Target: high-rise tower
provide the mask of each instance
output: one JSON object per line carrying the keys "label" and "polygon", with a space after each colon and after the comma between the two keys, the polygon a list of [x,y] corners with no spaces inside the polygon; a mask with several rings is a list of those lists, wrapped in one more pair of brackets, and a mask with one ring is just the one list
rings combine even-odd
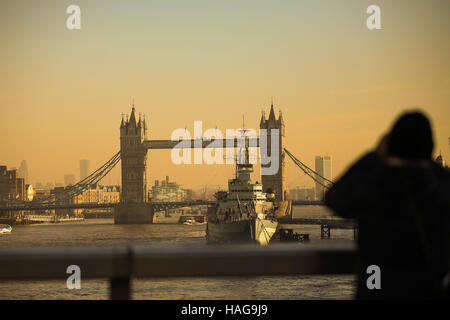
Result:
{"label": "high-rise tower", "polygon": [[80,180],[82,180],[86,178],[89,174],[90,161],[88,160],[81,160],[79,161],[80,171]]}
{"label": "high-rise tower", "polygon": [[22,160],[21,164],[18,170],[18,178],[20,178],[24,179],[25,183],[30,183],[28,175],[28,168],[26,160]]}
{"label": "high-rise tower", "polygon": [[[332,175],[331,168],[331,156],[315,156],[315,170],[319,175],[315,174],[315,178],[321,183],[315,182],[315,196],[316,200],[323,200],[325,189],[323,185],[327,186],[330,183],[322,178],[330,180]],[[323,178],[319,177],[322,176]]]}
{"label": "high-rise tower", "polygon": [[[263,192],[273,191],[275,194],[275,199],[280,201],[285,200],[286,196],[284,187],[285,183],[285,156],[284,149],[285,127],[282,115],[280,110],[278,119],[276,119],[272,102],[268,119],[266,120],[263,112],[260,123],[260,129],[267,129],[267,153],[270,158],[271,156],[271,140],[272,129],[278,129],[279,131],[278,145],[279,145],[278,151],[279,165],[278,172],[272,175],[262,175]],[[260,165],[263,167],[270,167],[270,163],[265,165]]]}

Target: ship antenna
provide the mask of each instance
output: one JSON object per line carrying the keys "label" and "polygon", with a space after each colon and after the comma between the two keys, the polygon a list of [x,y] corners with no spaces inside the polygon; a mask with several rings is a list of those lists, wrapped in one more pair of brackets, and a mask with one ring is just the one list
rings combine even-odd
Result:
{"label": "ship antenna", "polygon": [[245,114],[243,114],[243,129],[241,130],[242,132],[243,137],[242,137],[244,140],[244,149],[243,147],[244,155],[244,164],[248,164],[249,162],[248,144],[247,143],[245,134],[247,130],[245,128]]}

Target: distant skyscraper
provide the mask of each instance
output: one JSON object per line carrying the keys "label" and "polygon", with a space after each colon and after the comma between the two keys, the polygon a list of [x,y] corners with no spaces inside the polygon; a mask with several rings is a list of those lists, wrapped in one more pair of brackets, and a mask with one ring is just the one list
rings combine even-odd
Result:
{"label": "distant skyscraper", "polygon": [[73,185],[75,184],[75,175],[73,174],[67,174],[65,175],[64,176],[64,186]]}
{"label": "distant skyscraper", "polygon": [[89,171],[90,161],[88,160],[81,160],[79,161],[80,167],[80,180],[82,180],[88,176],[89,175]]}
{"label": "distant skyscraper", "polygon": [[[315,170],[318,174],[323,176],[323,158],[320,156],[316,156],[315,159]],[[323,187],[317,182],[315,182],[315,196],[316,200],[322,199],[323,191]],[[317,175],[315,175],[315,177],[318,181],[322,182],[322,179]]]}
{"label": "distant skyscraper", "polygon": [[326,185],[330,184],[323,179],[324,178],[325,178],[329,180],[331,180],[331,157],[329,156],[316,156],[315,159],[315,170],[322,178],[315,174],[315,178],[321,183],[316,182],[315,185],[315,196],[316,200],[322,200],[324,196],[324,192],[325,190],[323,186],[321,185]]}
{"label": "distant skyscraper", "polygon": [[18,178],[23,178],[25,182],[25,183],[29,183],[28,170],[27,164],[26,160],[22,160],[21,164],[18,170]]}
{"label": "distant skyscraper", "polygon": [[[323,177],[329,180],[331,180],[332,172],[331,157],[329,156],[324,156],[323,159]],[[324,183],[327,185],[330,183],[326,182]]]}

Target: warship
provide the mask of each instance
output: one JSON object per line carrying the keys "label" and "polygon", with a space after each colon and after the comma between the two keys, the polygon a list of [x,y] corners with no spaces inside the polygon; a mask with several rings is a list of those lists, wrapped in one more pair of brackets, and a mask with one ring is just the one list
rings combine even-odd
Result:
{"label": "warship", "polygon": [[218,191],[215,195],[216,199],[216,203],[208,207],[207,216],[206,237],[207,243],[255,243],[266,246],[278,231],[278,218],[291,214],[292,206],[290,201],[276,201],[274,191],[263,192],[263,186],[260,182],[252,183],[251,179],[251,175],[253,171],[253,165],[249,163],[248,147],[243,148],[245,161],[236,161],[236,167],[235,178],[228,181],[228,191]]}

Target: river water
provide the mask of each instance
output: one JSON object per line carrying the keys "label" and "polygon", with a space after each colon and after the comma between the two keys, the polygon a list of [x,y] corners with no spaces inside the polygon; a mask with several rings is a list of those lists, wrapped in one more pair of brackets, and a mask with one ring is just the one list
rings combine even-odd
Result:
{"label": "river water", "polygon": [[[246,278],[223,277],[219,278],[191,278],[132,280],[132,299],[228,299],[232,300],[253,299],[352,299],[356,285],[356,278],[352,275],[329,275],[325,276],[270,276]],[[130,244],[142,246],[194,245],[205,246],[205,224],[196,226],[177,224],[177,217],[167,218],[157,216],[157,223],[150,225],[114,225],[113,219],[89,219],[82,222],[51,224],[17,225],[10,234],[0,234],[0,247],[60,246],[71,247],[78,246],[100,247]],[[67,290],[66,280],[44,281],[0,281],[0,299],[108,299],[109,281],[105,280],[81,280],[81,290]],[[353,241],[353,231],[333,229],[331,233],[333,239],[320,239],[320,226],[314,225],[294,226],[294,232],[309,233],[312,243],[324,242],[332,243]],[[307,206],[309,207],[295,207],[294,217],[308,217],[329,216],[330,212],[323,207]]]}

